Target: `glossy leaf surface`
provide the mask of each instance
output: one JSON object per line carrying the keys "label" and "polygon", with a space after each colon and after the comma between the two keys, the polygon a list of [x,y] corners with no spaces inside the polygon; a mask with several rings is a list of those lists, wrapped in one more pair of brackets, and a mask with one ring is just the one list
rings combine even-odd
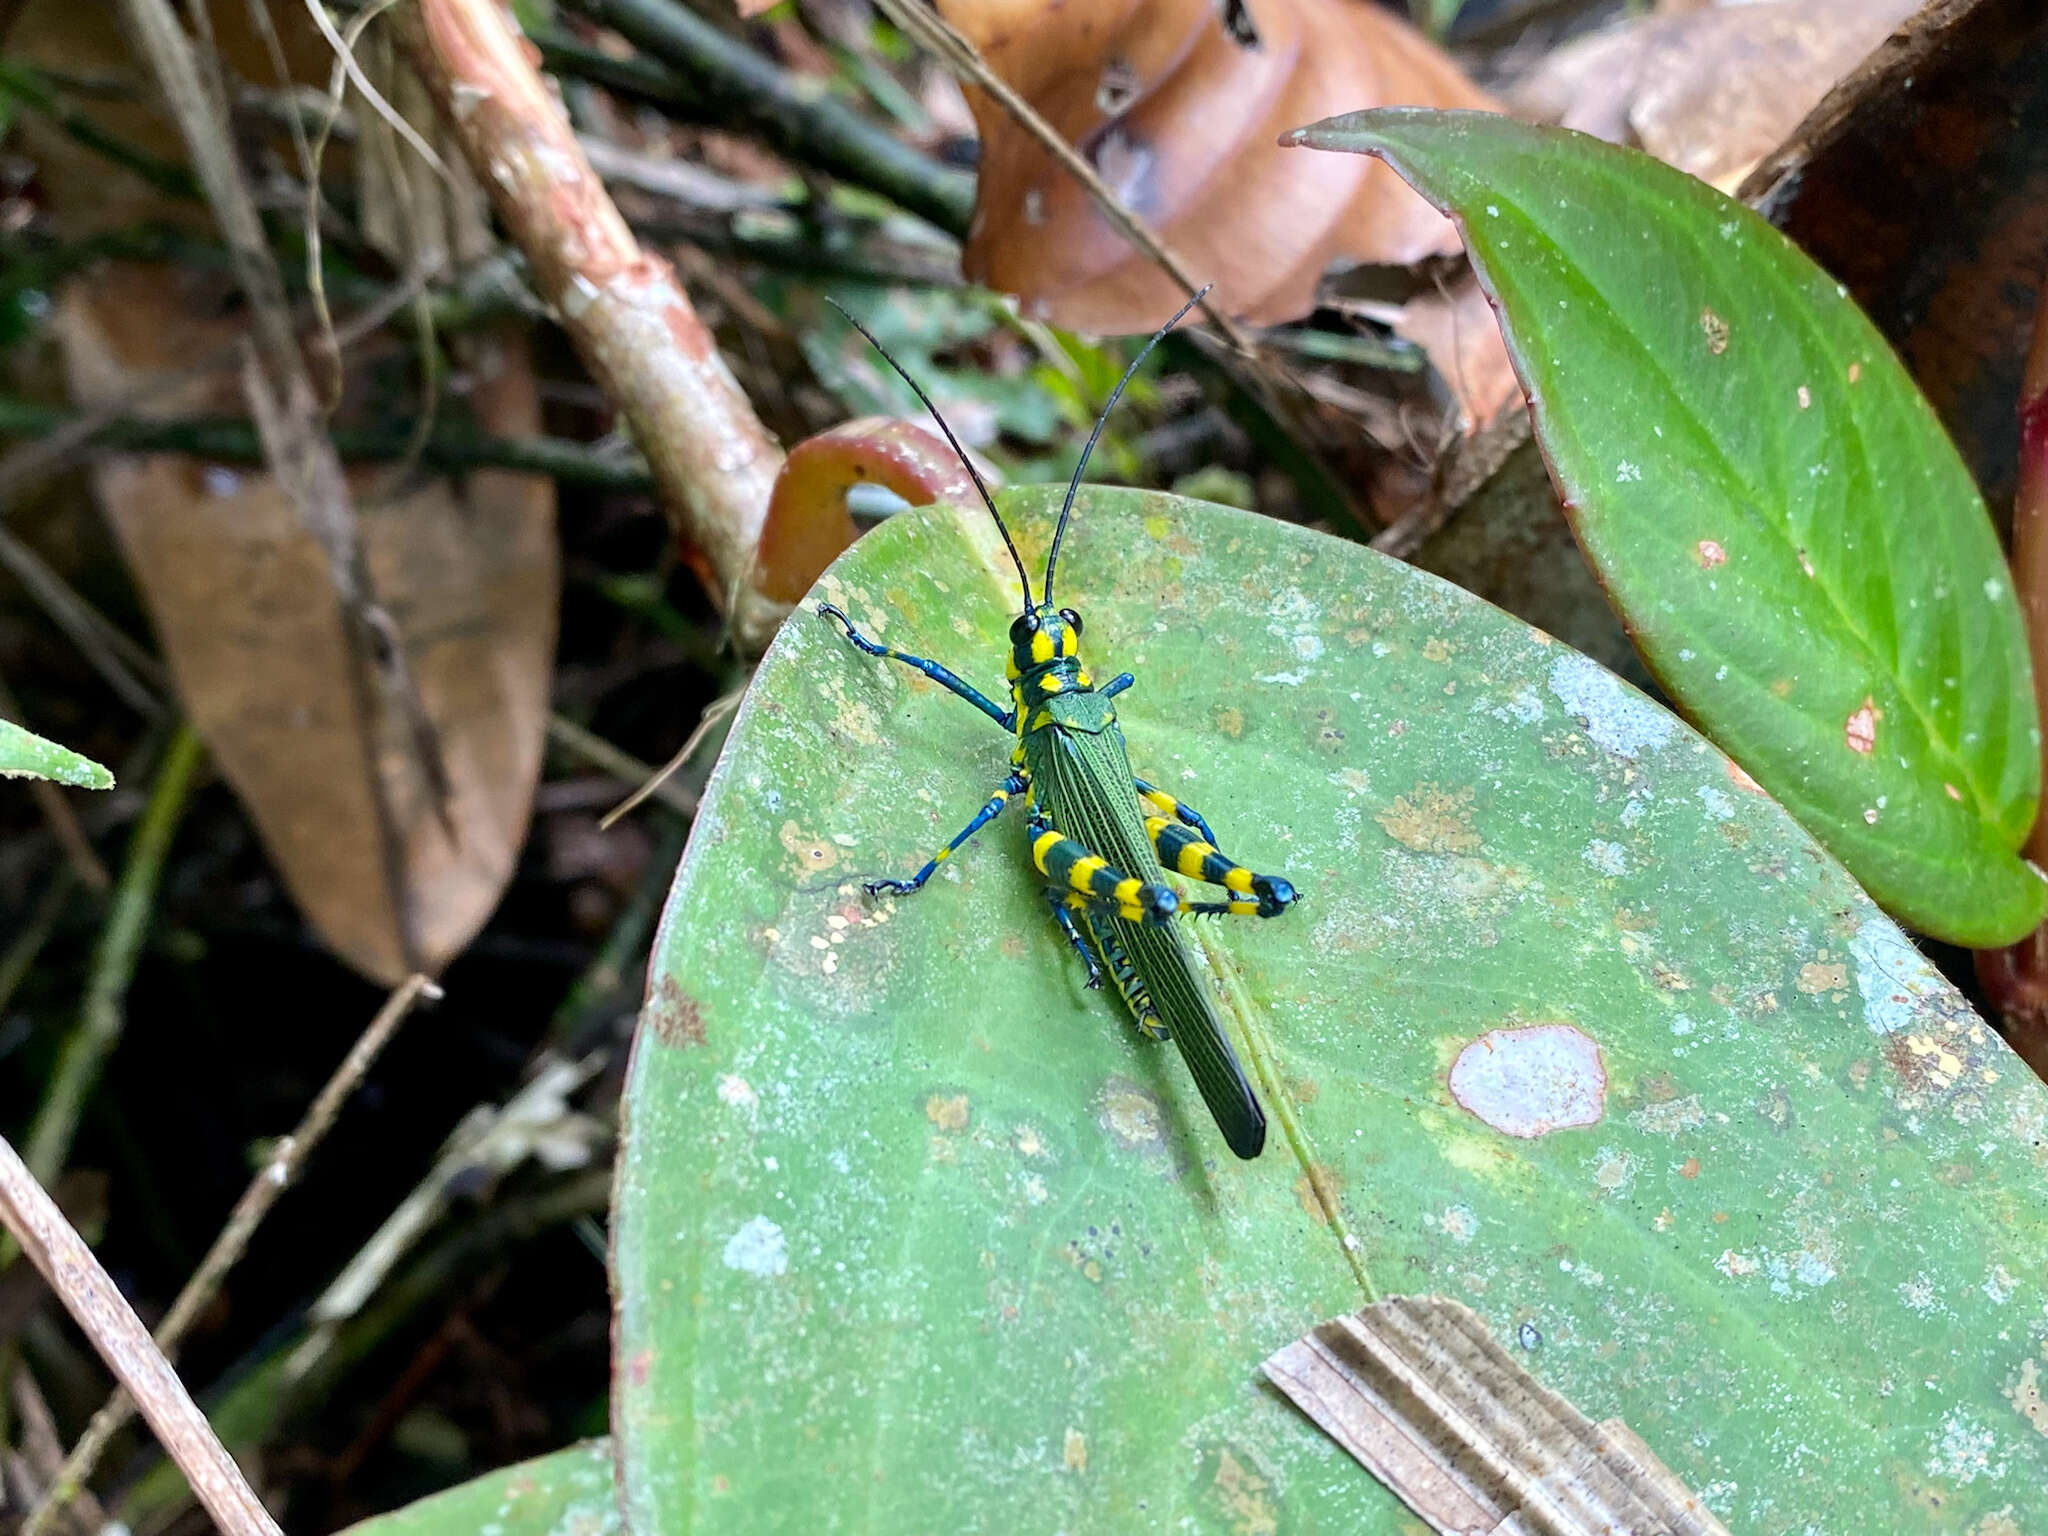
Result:
{"label": "glossy leaf surface", "polygon": [[1649,157],[1583,136],[1479,114],[1381,111],[1334,118],[1291,136],[1304,145],[1380,155],[1460,223],[1477,270],[1496,303],[1547,460],[1580,540],[1658,680],[1698,724],[1791,810],[1902,921],[1949,941],[1987,948],[2023,937],[2048,914],[2048,887],[2015,854],[2034,818],[2040,780],[2038,728],[2021,623],[2000,549],[1977,491],[1938,421],[1881,336],[1832,279],[1747,208]]}
{"label": "glossy leaf surface", "polygon": [[[1272,1135],[1255,1163],[1228,1155],[1170,1047],[1149,1045],[1082,979],[1025,865],[1022,827],[998,822],[915,898],[868,899],[859,880],[907,873],[968,818],[1007,769],[1009,742],[981,716],[903,667],[857,655],[825,621],[799,613],[767,654],[705,799],[658,943],[629,1086],[613,1244],[619,1312],[614,1414],[629,1522],[637,1532],[998,1530],[1407,1531],[1391,1496],[1259,1382],[1258,1361],[1305,1328],[1362,1300],[1344,1237],[1381,1291],[1438,1291],[1473,1305],[1517,1357],[1596,1420],[1619,1414],[1738,1531],[1964,1531],[2003,1508],[2025,1530],[2048,1522],[2048,1443],[2039,1432],[2048,1210],[2037,1148],[2048,1143],[2048,1097],[1826,853],[1702,739],[1592,663],[1446,584],[1351,545],[1248,515],[1159,495],[1087,490],[1060,566],[1096,674],[1137,673],[1119,708],[1138,771],[1205,812],[1231,852],[1296,880],[1303,904],[1280,921],[1199,927],[1227,982],[1228,1016],[1251,1020]],[[941,508],[899,515],[851,549],[820,587],[881,638],[997,687],[1015,587],[987,519]],[[1042,550],[1052,492],[1005,493],[1027,551]]]}

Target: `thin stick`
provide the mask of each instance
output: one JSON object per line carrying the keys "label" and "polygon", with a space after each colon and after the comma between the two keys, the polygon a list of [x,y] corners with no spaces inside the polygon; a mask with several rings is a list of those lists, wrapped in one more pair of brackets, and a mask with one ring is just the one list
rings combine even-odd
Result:
{"label": "thin stick", "polygon": [[75,892],[77,877],[71,865],[60,868],[47,887],[33,917],[0,954],[0,1015],[4,1015],[8,1003],[52,934],[67,902]]}
{"label": "thin stick", "polygon": [[[1110,223],[1190,296],[1201,286],[1182,261],[1149,227],[1124,205],[1081,154],[1032,105],[989,67],[970,40],[918,0],[876,0],[876,5],[901,30],[931,51],[955,75],[987,92],[1033,138],[1081,184]],[[1249,335],[1217,305],[1203,298],[1201,308],[1235,350],[1246,359],[1257,360],[1258,353]]]}
{"label": "thin stick", "polygon": [[[158,1326],[154,1340],[166,1359],[174,1360],[186,1332],[246,1250],[250,1239],[331,1127],[345,1103],[420,999],[439,1000],[442,989],[426,976],[414,974],[393,991],[308,1108],[294,1132],[279,1141],[234,1206],[224,1226]],[[94,1416],[44,1497],[22,1527],[21,1536],[40,1536],[84,1487],[109,1443],[134,1412],[135,1402],[125,1389],[117,1388]]]}
{"label": "thin stick", "polygon": [[189,788],[204,757],[204,747],[189,726],[181,723],[173,737],[133,837],[94,958],[79,1021],[64,1042],[25,1146],[28,1165],[42,1181],[53,1181],[63,1168],[83,1107],[123,1029],[125,999],[137,963],[172,837],[183,813]]}
{"label": "thin stick", "polygon": [[163,687],[166,679],[159,663],[95,609],[30,548],[0,524],[0,565],[14,575],[60,629],[69,637],[117,696],[147,720],[162,719],[166,708],[154,689]]}
{"label": "thin stick", "polygon": [[936,162],[808,80],[797,79],[696,9],[673,0],[573,0],[573,8],[631,41],[641,52],[624,60],[592,59],[588,49],[565,48],[559,27],[535,36],[551,69],[563,71],[573,59],[597,67],[583,71],[597,83],[702,121],[728,127],[744,123],[793,163],[821,170],[851,185],[866,188],[957,237],[966,234],[974,203],[973,178]]}
{"label": "thin stick", "polygon": [[[745,690],[741,688],[722,696],[705,708],[698,723],[677,753],[665,764],[649,776],[626,798],[600,818],[599,829],[605,831],[650,796],[660,792],[668,803],[676,803],[673,797],[687,792],[670,788],[669,780],[695,753],[714,727],[737,707]],[[696,797],[690,796],[692,804],[690,814],[694,815]]]}
{"label": "thin stick", "polygon": [[[323,552],[349,643],[348,677],[359,727],[351,770],[360,775],[375,814],[378,855],[390,904],[401,916],[401,946],[410,955],[419,945],[403,855],[404,840],[379,748],[384,710],[380,679],[402,699],[412,683],[406,646],[388,644],[388,616],[381,614],[360,527],[340,461],[315,412],[315,387],[298,343],[278,264],[226,122],[210,107],[190,40],[166,0],[120,0],[124,39],[149,68],[200,179],[248,308],[254,346],[242,369],[243,391],[273,474],[303,526]],[[446,780],[437,745],[412,732],[392,733],[411,749],[437,811],[443,810]]]}
{"label": "thin stick", "polygon": [[9,1143],[0,1140],[0,1218],[116,1376],[134,1396],[146,1420],[224,1536],[283,1536],[276,1525],[88,1245],[67,1221]]}
{"label": "thin stick", "polygon": [[[71,422],[91,419],[93,430],[76,450],[82,457],[127,453],[180,453],[220,463],[262,464],[264,448],[247,419],[213,415],[178,419],[102,415],[76,417],[60,409],[0,393],[0,431],[10,435],[65,430]],[[483,435],[466,428],[447,428],[428,439],[422,458],[428,466],[460,472],[494,467],[547,476],[559,482],[643,494],[656,488],[645,461],[633,453],[612,452],[592,444],[546,436],[512,438]],[[0,563],[15,572],[70,634],[83,625],[88,638],[97,632],[112,650],[118,634],[121,651],[143,675],[162,680],[161,665],[102,619],[103,632],[92,625],[96,616],[0,524]],[[410,437],[406,430],[375,426],[337,429],[331,439],[346,461],[387,462],[403,457]],[[146,689],[138,698],[154,703]]]}
{"label": "thin stick", "polygon": [[[547,729],[550,740],[622,782],[646,785],[657,782],[657,770],[559,713],[550,714]],[[695,817],[697,798],[681,787],[663,784],[658,793],[664,803],[685,817]]]}

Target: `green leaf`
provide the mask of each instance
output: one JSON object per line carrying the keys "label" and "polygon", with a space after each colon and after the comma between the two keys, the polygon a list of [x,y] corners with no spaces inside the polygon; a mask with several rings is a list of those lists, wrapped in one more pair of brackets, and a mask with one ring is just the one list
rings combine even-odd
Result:
{"label": "green leaf", "polygon": [[[1136,672],[1118,705],[1138,771],[1206,812],[1230,852],[1298,883],[1303,902],[1280,920],[1200,924],[1239,1017],[1253,1019],[1272,1136],[1255,1163],[1227,1153],[1170,1046],[1148,1045],[1081,973],[1047,914],[1015,820],[991,826],[916,898],[868,899],[859,880],[907,873],[967,819],[1008,768],[1008,738],[905,666],[866,658],[801,609],[765,658],[704,800],[659,939],[629,1083],[613,1235],[618,1304],[615,1415],[629,1525],[638,1532],[1179,1530],[1391,1533],[1408,1529],[1382,1489],[1259,1382],[1258,1362],[1302,1330],[1363,1300],[1343,1237],[1383,1291],[1439,1291],[1471,1304],[1530,1368],[1598,1420],[1619,1414],[1738,1531],[1958,1532],[2001,1508],[2023,1529],[2048,1528],[2048,1440],[2036,1431],[2048,1204],[2035,1148],[2048,1142],[2048,1096],[1826,853],[1702,739],[1589,661],[1449,585],[1350,544],[1242,513],[1154,494],[1084,490],[1061,568],[1095,674]],[[987,518],[939,508],[903,514],[856,544],[820,586],[883,639],[996,685],[1015,586]],[[1042,549],[1056,491],[1007,494],[1025,550]]]}
{"label": "green leaf", "polygon": [[1995,534],[1962,461],[1886,342],[1835,282],[1748,208],[1639,152],[1493,115],[1391,109],[1333,118],[1288,136],[1302,145],[1377,154],[1454,219],[1497,310],[1553,476],[1581,541],[1657,679],[1684,710],[1833,851],[1887,909],[1927,934],[1988,947],[2022,938],[2048,914],[2048,887],[2015,853],[2033,823],[2040,786],[2040,741],[2022,624]]}
{"label": "green leaf", "polygon": [[98,763],[32,733],[12,723],[0,718],[0,777],[27,777],[49,779],[75,788],[108,789],[114,786],[114,776]]}
{"label": "green leaf", "polygon": [[617,1536],[622,1527],[614,1491],[611,1442],[595,1440],[492,1472],[389,1513],[349,1526],[347,1536],[522,1536]]}

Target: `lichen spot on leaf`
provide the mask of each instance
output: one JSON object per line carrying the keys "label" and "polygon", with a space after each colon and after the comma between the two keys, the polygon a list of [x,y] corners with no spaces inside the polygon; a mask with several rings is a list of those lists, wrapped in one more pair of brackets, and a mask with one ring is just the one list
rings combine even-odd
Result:
{"label": "lichen spot on leaf", "polygon": [[969,1098],[964,1094],[943,1095],[934,1093],[926,1100],[925,1111],[927,1119],[941,1131],[956,1132],[966,1129],[970,1119]]}
{"label": "lichen spot on leaf", "polygon": [[1474,794],[1470,786],[1449,791],[1436,783],[1420,783],[1406,795],[1399,796],[1375,817],[1390,838],[1418,852],[1470,855],[1478,852],[1483,842],[1473,828],[1470,807]]}
{"label": "lichen spot on leaf", "polygon": [[1463,1048],[1451,1067],[1448,1084],[1455,1102],[1493,1129],[1517,1138],[1534,1139],[1561,1130],[1598,1124],[1604,1113],[1607,1081],[1599,1045],[1576,1026],[1562,1024],[1491,1030]]}
{"label": "lichen spot on leaf", "polygon": [[1127,1079],[1118,1078],[1106,1083],[1098,1102],[1102,1125],[1125,1150],[1153,1151],[1164,1149],[1166,1117],[1163,1107],[1154,1096]]}
{"label": "lichen spot on leaf", "polygon": [[779,841],[792,858],[796,871],[800,874],[821,873],[830,869],[839,862],[839,851],[830,840],[819,837],[801,828],[793,820],[784,822],[779,831]]}

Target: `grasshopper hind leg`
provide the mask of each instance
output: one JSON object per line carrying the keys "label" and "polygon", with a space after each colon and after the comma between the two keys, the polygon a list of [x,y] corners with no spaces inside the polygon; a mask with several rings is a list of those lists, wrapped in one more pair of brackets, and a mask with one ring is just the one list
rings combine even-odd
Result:
{"label": "grasshopper hind leg", "polygon": [[1030,821],[1033,863],[1057,891],[1078,895],[1088,907],[1107,909],[1133,923],[1162,922],[1171,919],[1179,908],[1179,895],[1165,884],[1128,876],[1075,840],[1058,831],[1042,806],[1034,806]]}
{"label": "grasshopper hind leg", "polygon": [[1296,891],[1284,877],[1253,872],[1216,848],[1214,835],[1200,813],[1141,780],[1133,780],[1148,811],[1146,830],[1162,866],[1189,878],[1223,887],[1230,895],[1223,901],[1190,903],[1181,910],[1187,915],[1250,915],[1268,919],[1282,914],[1299,898]]}

